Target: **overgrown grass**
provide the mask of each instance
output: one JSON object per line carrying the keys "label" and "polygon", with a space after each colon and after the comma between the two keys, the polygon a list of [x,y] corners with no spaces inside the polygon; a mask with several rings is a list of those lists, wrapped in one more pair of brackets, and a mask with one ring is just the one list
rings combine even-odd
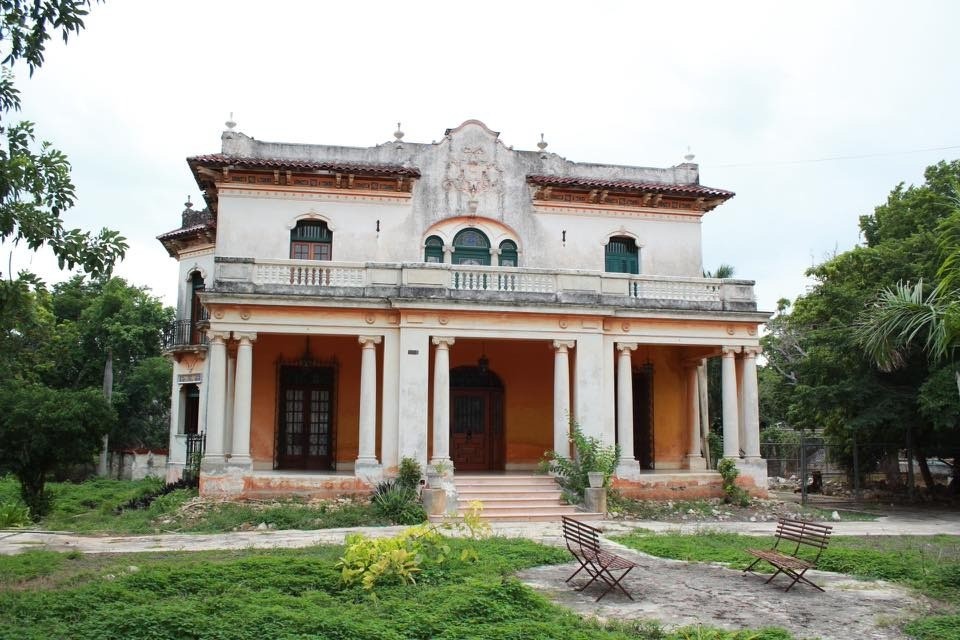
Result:
{"label": "overgrown grass", "polygon": [[[942,600],[948,608],[955,609],[960,601],[960,536],[900,536],[834,537],[816,565],[819,570],[841,573],[863,579],[880,579],[908,586],[927,596]],[[726,563],[735,568],[745,568],[754,558],[745,552],[746,548],[770,548],[774,538],[748,536],[726,533],[705,533],[693,535],[659,534],[638,531],[627,535],[612,538],[630,547],[655,556],[690,561]],[[923,617],[909,624],[905,629],[921,640],[960,640],[960,615]],[[769,565],[762,563],[756,569],[773,572]]]}
{"label": "overgrown grass", "polygon": [[[0,575],[12,574],[15,564],[47,565],[47,569],[20,570],[18,578],[0,587],[0,639],[17,639],[216,638],[220,640],[274,638],[333,638],[347,640],[427,638],[450,639],[498,638],[524,640],[563,638],[586,640],[684,640],[695,638],[715,640],[792,640],[790,635],[778,630],[743,633],[691,628],[668,633],[652,622],[603,622],[583,619],[554,604],[510,576],[513,572],[538,565],[568,562],[567,552],[524,540],[495,538],[482,541],[451,539],[451,560],[419,577],[416,585],[378,587],[375,601],[360,588],[343,588],[334,565],[343,547],[319,547],[295,550],[181,553],[61,558],[58,567],[33,557],[36,552],[13,558],[0,557]],[[460,551],[469,545],[479,553],[477,562],[460,560]]]}
{"label": "overgrown grass", "polygon": [[[637,500],[625,497],[614,491],[607,497],[610,511],[617,511],[637,519],[663,521],[677,521],[682,516],[690,516],[690,519],[709,519],[721,514],[743,515],[758,514],[771,515],[770,502],[754,500],[746,507],[725,504],[719,499],[707,499],[667,501]],[[816,520],[830,521],[834,509],[823,508],[787,503],[781,506],[779,512],[797,513],[802,516]],[[877,519],[877,515],[860,511],[836,509],[844,521],[872,521]]]}
{"label": "overgrown grass", "polygon": [[[128,509],[116,514],[116,507],[163,487],[159,480],[127,481],[95,479],[80,483],[49,483],[53,499],[51,512],[39,524],[40,528],[85,533],[145,534],[168,532],[185,533],[209,533],[228,532],[236,529],[255,527],[261,523],[275,529],[317,529],[342,527],[387,525],[392,523],[365,503],[330,503],[309,504],[297,499],[290,499],[264,505],[239,502],[214,503],[191,514],[182,514],[179,509],[189,500],[196,497],[196,490],[178,490],[158,498],[146,509]],[[19,486],[13,477],[0,478],[0,501],[19,504]]]}

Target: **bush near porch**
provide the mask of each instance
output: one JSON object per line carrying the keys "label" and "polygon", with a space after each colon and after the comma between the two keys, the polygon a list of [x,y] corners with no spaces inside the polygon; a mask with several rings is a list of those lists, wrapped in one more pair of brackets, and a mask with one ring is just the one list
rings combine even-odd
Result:
{"label": "bush near porch", "polygon": [[[375,601],[360,585],[344,588],[336,562],[344,553],[343,547],[328,546],[291,550],[109,555],[62,554],[35,552],[0,559],[0,639],[34,640],[67,637],[77,640],[216,638],[223,640],[324,637],[342,640],[465,639],[543,640],[557,638],[577,640],[792,640],[792,636],[784,631],[731,632],[692,628],[667,633],[653,622],[603,622],[583,619],[553,603],[510,576],[517,571],[538,565],[565,563],[570,559],[566,551],[519,539],[494,538],[485,540],[449,539],[450,560],[418,576],[416,585],[400,584],[378,587]],[[477,561],[461,560],[462,551],[469,548],[476,552]]]}

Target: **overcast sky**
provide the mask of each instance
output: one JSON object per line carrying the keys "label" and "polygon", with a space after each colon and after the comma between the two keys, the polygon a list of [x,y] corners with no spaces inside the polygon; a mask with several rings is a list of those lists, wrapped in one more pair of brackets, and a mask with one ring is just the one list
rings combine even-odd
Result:
{"label": "overcast sky", "polygon": [[[858,216],[872,211],[898,182],[920,183],[925,165],[960,156],[959,3],[953,2],[519,2],[356,2],[112,1],[93,7],[85,31],[67,45],[52,41],[43,67],[32,78],[19,74],[25,116],[72,161],[79,204],[65,216],[68,226],[115,228],[129,239],[131,250],[117,273],[175,303],[176,268],[154,236],[179,226],[185,197],[202,202],[184,159],[190,155],[219,151],[223,123],[232,110],[240,131],[262,140],[368,146],[390,139],[399,119],[408,141],[430,142],[468,118],[479,118],[518,149],[533,149],[543,131],[552,151],[570,160],[660,167],[678,164],[689,144],[701,166],[701,183],[735,191],[737,197],[705,216],[703,232],[705,268],[730,262],[739,277],[755,279],[760,308],[773,310],[777,299],[803,293],[807,267],[858,243]],[[22,257],[16,254],[13,268],[29,267],[52,282],[62,278],[48,254]],[[805,162],[840,156],[875,156],[861,159]]]}

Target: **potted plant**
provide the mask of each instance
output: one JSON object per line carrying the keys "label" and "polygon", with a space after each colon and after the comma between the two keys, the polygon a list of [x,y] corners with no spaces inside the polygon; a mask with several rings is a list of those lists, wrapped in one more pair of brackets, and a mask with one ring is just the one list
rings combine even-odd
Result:
{"label": "potted plant", "polygon": [[600,488],[604,486],[605,479],[605,475],[606,475],[604,471],[589,471],[587,472],[589,487],[592,488]]}

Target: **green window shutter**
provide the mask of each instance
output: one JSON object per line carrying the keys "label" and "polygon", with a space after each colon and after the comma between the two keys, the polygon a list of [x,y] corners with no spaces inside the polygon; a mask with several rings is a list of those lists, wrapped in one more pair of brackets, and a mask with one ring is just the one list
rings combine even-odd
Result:
{"label": "green window shutter", "polygon": [[431,263],[442,263],[444,260],[443,243],[442,239],[437,236],[429,236],[425,242],[424,258],[424,262]]}
{"label": "green window shutter", "polygon": [[499,262],[501,266],[514,267],[518,267],[518,253],[516,244],[512,241],[506,240],[500,243],[500,260]]}
{"label": "green window shutter", "polygon": [[490,244],[485,234],[476,229],[468,228],[457,233],[453,242],[454,247],[453,264],[459,264],[490,266]]}
{"label": "green window shutter", "polygon": [[639,274],[639,251],[634,240],[627,237],[612,237],[609,240],[605,250],[605,271],[612,273],[620,273]]}
{"label": "green window shutter", "polygon": [[324,221],[300,221],[291,232],[290,239],[291,243],[290,256],[293,259],[320,260],[332,260],[332,232]]}

